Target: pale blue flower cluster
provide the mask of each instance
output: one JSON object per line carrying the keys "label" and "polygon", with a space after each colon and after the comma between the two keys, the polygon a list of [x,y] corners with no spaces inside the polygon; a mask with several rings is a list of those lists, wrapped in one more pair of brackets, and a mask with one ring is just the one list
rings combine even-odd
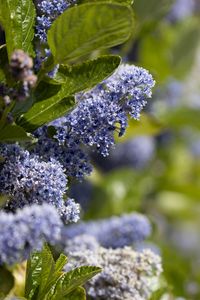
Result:
{"label": "pale blue flower cluster", "polygon": [[67,186],[67,179],[63,168],[59,163],[59,162],[53,159],[47,162],[41,160],[39,156],[32,155],[27,151],[14,144],[9,145],[2,145],[0,148],[0,155],[3,159],[0,171],[0,187],[1,193],[7,195],[11,198],[7,205],[8,209],[14,210],[34,203],[39,204],[48,203],[55,206],[60,214],[66,222],[75,221],[77,221],[79,217],[79,205],[74,203],[72,200],[64,201],[64,198]]}
{"label": "pale blue flower cluster", "polygon": [[63,238],[62,239],[63,243],[69,239],[85,234],[95,237],[98,242],[102,246],[106,248],[120,248],[134,244],[134,243],[142,241],[146,238],[151,234],[151,226],[149,220],[145,216],[135,213],[122,215],[121,217],[112,217],[108,219],[99,220],[97,221],[83,222],[75,225],[71,225],[64,228],[62,234]]}
{"label": "pale blue flower cluster", "polygon": [[82,250],[95,250],[99,248],[100,246],[99,242],[97,241],[95,237],[87,234],[82,234],[74,237],[65,241],[65,245],[64,252],[65,253],[68,255],[68,253],[76,251],[80,251],[80,247],[81,249]]}
{"label": "pale blue flower cluster", "polygon": [[76,108],[69,114],[65,117],[65,121],[63,120],[63,127],[57,129],[57,135],[55,136],[62,144],[69,135],[71,139],[76,140],[85,145],[94,147],[104,156],[108,156],[110,148],[114,147],[114,132],[117,132],[119,136],[123,135],[126,129],[128,121],[128,113],[137,120],[139,119],[141,111],[146,104],[146,99],[151,97],[151,91],[155,83],[151,75],[144,69],[139,67],[128,65],[121,65],[113,75],[90,91],[77,95],[77,99],[78,103]]}
{"label": "pale blue flower cluster", "polygon": [[34,204],[34,205],[25,207],[25,208],[16,211],[16,214],[8,213],[1,211],[0,214],[0,265],[4,264],[8,264],[10,265],[21,261],[28,258],[31,251],[36,250],[41,250],[44,240],[53,245],[57,243],[60,239],[61,235],[62,222],[59,215],[57,211],[53,206],[48,204],[38,205]]}

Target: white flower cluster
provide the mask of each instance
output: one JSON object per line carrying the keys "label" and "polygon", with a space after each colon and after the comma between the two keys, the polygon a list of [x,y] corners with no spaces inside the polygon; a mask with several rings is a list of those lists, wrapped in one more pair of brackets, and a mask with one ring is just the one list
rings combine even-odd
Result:
{"label": "white flower cluster", "polygon": [[129,247],[114,249],[106,249],[102,247],[88,247],[91,249],[81,248],[77,249],[77,241],[75,242],[75,246],[73,250],[73,241],[72,241],[67,254],[69,258],[69,262],[66,267],[67,270],[84,265],[93,265],[101,267],[103,269],[101,273],[96,276],[87,283],[86,288],[89,298],[97,300],[106,300],[110,299],[117,300],[147,300],[158,287],[159,283],[159,277],[162,271],[161,258],[150,250],[145,250],[141,252],[137,252]]}

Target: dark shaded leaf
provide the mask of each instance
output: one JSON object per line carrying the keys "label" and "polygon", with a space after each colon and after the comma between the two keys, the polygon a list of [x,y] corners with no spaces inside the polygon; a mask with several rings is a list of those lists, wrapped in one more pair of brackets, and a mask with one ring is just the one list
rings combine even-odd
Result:
{"label": "dark shaded leaf", "polygon": [[11,272],[6,269],[2,267],[0,267],[0,299],[4,299],[5,297],[10,291],[13,288],[14,284],[14,278]]}
{"label": "dark shaded leaf", "polygon": [[30,140],[31,138],[26,132],[23,128],[17,125],[7,125],[7,126],[0,130],[0,141],[3,142],[13,142],[17,141]]}
{"label": "dark shaded leaf", "polygon": [[7,52],[6,45],[2,45],[0,48],[0,82],[6,82],[6,73],[8,72],[6,72],[8,68],[7,66],[8,62]]}

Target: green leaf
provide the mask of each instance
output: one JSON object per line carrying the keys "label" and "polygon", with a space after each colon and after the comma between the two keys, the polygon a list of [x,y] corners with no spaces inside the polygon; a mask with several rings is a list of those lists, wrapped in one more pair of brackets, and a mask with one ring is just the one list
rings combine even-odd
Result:
{"label": "green leaf", "polygon": [[83,287],[79,287],[73,291],[69,294],[63,299],[70,300],[86,300],[86,293]]}
{"label": "green leaf", "polygon": [[[61,90],[61,84],[57,82],[55,86],[55,84],[54,80],[48,77],[48,82],[41,81],[36,88],[34,92],[34,94],[35,102],[39,102],[45,100],[54,96]],[[54,84],[51,84],[52,83]]]}
{"label": "green leaf", "polygon": [[36,290],[40,283],[41,278],[40,273],[41,275],[42,257],[42,256],[40,252],[34,252],[31,256],[29,260],[27,262],[26,279],[25,286],[25,297],[29,298],[27,299],[32,299]]}
{"label": "green leaf", "polygon": [[55,269],[56,272],[60,272],[62,271],[64,266],[65,266],[67,262],[67,258],[64,254],[60,254],[60,255],[56,262]]}
{"label": "green leaf", "polygon": [[27,101],[16,101],[14,108],[12,110],[12,116],[16,118],[17,117],[26,112],[30,109],[35,101],[35,98],[33,94],[32,94],[25,100]]}
{"label": "green leaf", "polygon": [[6,34],[6,41],[8,52],[8,56],[10,57],[13,51],[17,49],[21,49],[30,54],[30,55],[34,55],[33,47],[31,42],[32,42],[34,35],[35,10],[35,7],[32,0],[0,0],[0,22],[4,29]]}
{"label": "green leaf", "polygon": [[11,272],[6,269],[2,267],[0,267],[0,299],[5,299],[5,297],[10,291],[13,288],[14,284],[14,278]]}
{"label": "green leaf", "polygon": [[31,138],[26,132],[23,128],[17,125],[7,125],[7,126],[0,130],[0,142],[10,142],[21,141],[30,140]]}
{"label": "green leaf", "polygon": [[27,98],[25,102],[24,101],[20,102],[16,102],[14,107],[12,110],[12,115],[15,117],[21,117],[19,116],[25,113],[32,107],[34,103],[39,102],[45,100],[54,96],[60,91],[61,87],[61,85],[56,84],[58,85],[49,84],[43,81],[41,81],[34,91],[32,91],[30,96]]}
{"label": "green leaf", "polygon": [[[52,82],[58,84],[63,84],[65,87],[67,95],[70,95],[83,90],[91,88],[112,74],[119,65],[121,61],[121,57],[114,55],[109,55],[105,56],[101,56],[93,60],[86,61],[81,64],[79,64],[72,66],[61,66],[58,72]],[[51,84],[51,78],[50,81]]]}
{"label": "green leaf", "polygon": [[32,255],[30,260],[28,261],[26,279],[25,296],[29,299],[34,299],[41,300],[45,299],[45,296],[63,273],[62,270],[66,263],[67,259],[65,255],[61,254],[55,264],[53,256],[50,250],[46,244],[41,252],[36,252]]}
{"label": "green leaf", "polygon": [[[45,245],[43,249],[41,254],[42,258],[42,262],[41,269],[40,278],[41,278],[39,286],[39,290],[37,298],[38,300],[40,299],[44,299],[45,294],[47,293],[45,291],[48,285],[49,289],[51,288],[51,284],[50,282],[54,281],[53,275],[55,268],[55,263],[51,252],[47,245]],[[41,295],[43,295],[43,298],[41,298]]]}
{"label": "green leaf", "polygon": [[92,278],[94,276],[101,272],[101,268],[93,266],[83,266],[78,268],[77,268],[68,272],[68,273],[62,275],[57,282],[55,287],[54,290],[54,294],[47,298],[49,300],[60,300],[64,297],[70,293],[75,289],[81,285],[85,284],[85,282]]}
{"label": "green leaf", "polygon": [[22,118],[18,120],[18,124],[26,129],[30,131],[33,131],[39,127],[66,114],[74,105],[75,101],[74,96],[63,98],[65,96],[61,94],[63,93],[58,93],[58,94],[46,100],[35,103],[31,109],[28,112],[24,114]]}
{"label": "green leaf", "polygon": [[88,3],[81,5],[75,6],[67,10],[55,20],[48,32],[48,43],[51,51],[54,57],[55,64],[59,63],[63,64],[76,59],[90,53],[95,50],[106,49],[120,44],[124,42],[129,38],[132,31],[134,22],[132,10],[128,7],[123,5],[111,3],[103,3]]}
{"label": "green leaf", "polygon": [[52,286],[56,283],[57,279],[61,276],[63,272],[62,271],[67,262],[67,259],[65,255],[61,254],[55,264],[53,257],[50,250],[49,249],[46,244],[42,252],[42,268],[41,277],[42,279],[39,287],[39,291],[37,296],[37,300],[42,300],[44,299],[46,294],[48,293]]}

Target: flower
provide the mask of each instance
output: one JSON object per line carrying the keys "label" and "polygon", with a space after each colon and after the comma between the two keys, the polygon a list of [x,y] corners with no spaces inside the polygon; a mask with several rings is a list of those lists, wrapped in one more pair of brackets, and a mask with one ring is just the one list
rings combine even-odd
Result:
{"label": "flower", "polygon": [[91,299],[100,300],[100,299],[105,300],[109,299],[118,300],[128,300],[132,299],[137,300],[144,300],[149,299],[152,293],[158,288],[159,278],[162,271],[161,258],[150,250],[145,250],[142,252],[137,252],[128,246],[122,249],[106,249],[102,247],[93,247],[93,249],[82,248],[81,243],[78,250],[76,241],[73,249],[73,240],[68,252],[67,248],[66,251],[69,261],[65,268],[67,271],[76,267],[87,265],[92,265],[102,267],[102,272],[94,277],[86,283],[86,290],[88,295]]}
{"label": "flower", "polygon": [[36,250],[41,250],[44,240],[53,245],[57,243],[60,239],[61,233],[61,229],[63,224],[57,211],[53,206],[48,204],[38,205],[34,204],[34,205],[23,208],[24,209],[17,210],[15,214],[11,213],[7,213],[3,211],[0,212],[0,265],[5,263],[10,265],[21,261],[28,258],[31,251]]}
{"label": "flower", "polygon": [[[38,139],[38,142],[32,152],[40,156],[44,161],[48,161],[52,158],[57,160],[65,169],[65,174],[69,177],[76,178],[81,181],[85,175],[89,175],[92,171],[92,167],[90,163],[89,158],[87,154],[81,146],[79,142],[76,140],[73,141],[73,137],[69,135],[67,137],[66,131],[62,127],[57,127],[57,136],[56,134],[57,139],[52,139],[48,137],[48,126],[44,126],[35,132],[35,134]],[[63,139],[63,135],[64,135],[64,142],[58,142]],[[63,134],[63,130],[64,130],[64,134]]]}
{"label": "flower", "polygon": [[94,147],[104,156],[108,156],[110,149],[115,145],[114,134],[116,131],[120,137],[124,134],[128,124],[127,114],[129,114],[138,121],[141,111],[146,104],[146,99],[151,97],[151,91],[155,83],[151,75],[145,69],[129,65],[121,65],[112,76],[88,92],[77,94],[77,100],[78,102],[77,107],[62,119],[62,128],[58,127],[56,137],[61,144],[69,137],[75,141],[77,140],[86,146]]}
{"label": "flower", "polygon": [[96,238],[100,245],[106,248],[123,248],[121,247],[132,245],[133,243],[142,241],[146,238],[151,234],[151,226],[148,219],[144,216],[136,213],[130,214],[125,214],[119,217],[113,217],[106,219],[96,221],[82,222],[78,224],[68,226],[64,228],[62,234],[63,238],[62,239],[63,243],[69,239],[79,235],[85,234],[90,235]]}
{"label": "flower", "polygon": [[61,216],[68,222],[72,221],[73,219],[77,221],[79,214],[79,205],[70,200],[65,202],[64,198],[67,186],[67,179],[63,168],[59,162],[53,159],[47,162],[41,160],[39,156],[32,154],[15,144],[7,145],[5,144],[0,147],[0,156],[2,156],[4,160],[0,172],[0,185],[1,193],[10,196],[10,200],[7,204],[7,207],[12,210],[16,210],[18,208],[23,208],[25,205],[49,203],[56,207]]}

